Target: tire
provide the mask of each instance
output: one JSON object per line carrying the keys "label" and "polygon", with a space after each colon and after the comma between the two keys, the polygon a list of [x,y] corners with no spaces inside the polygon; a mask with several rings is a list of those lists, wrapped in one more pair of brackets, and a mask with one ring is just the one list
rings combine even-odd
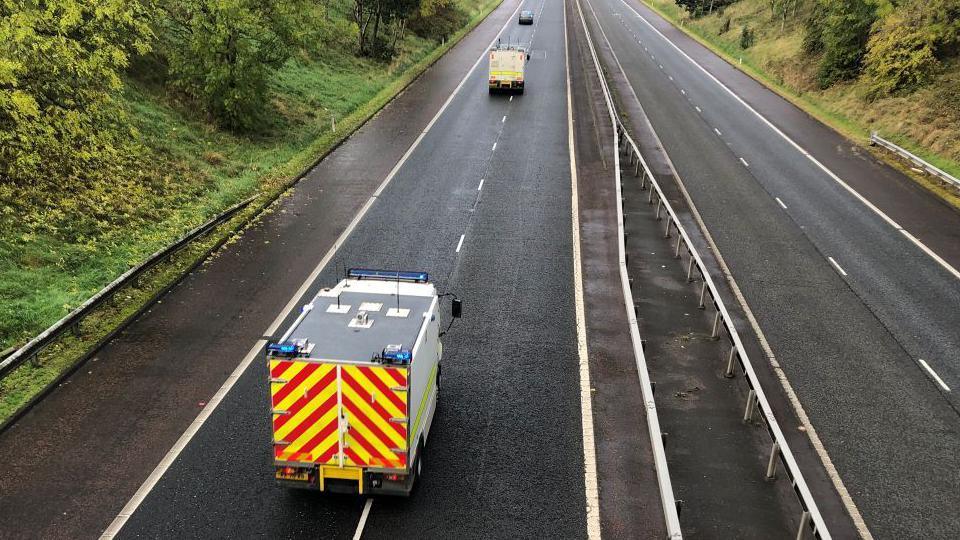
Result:
{"label": "tire", "polygon": [[437,394],[436,398],[438,402],[440,398],[441,385],[442,377],[442,366],[438,365],[437,369],[436,384],[436,388]]}

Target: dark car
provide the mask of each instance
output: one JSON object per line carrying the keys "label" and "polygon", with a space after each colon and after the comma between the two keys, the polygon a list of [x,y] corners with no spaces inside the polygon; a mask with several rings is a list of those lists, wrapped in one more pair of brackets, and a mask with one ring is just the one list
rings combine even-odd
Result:
{"label": "dark car", "polygon": [[532,25],[534,21],[534,12],[530,10],[522,10],[519,15],[519,24],[523,25],[527,24]]}

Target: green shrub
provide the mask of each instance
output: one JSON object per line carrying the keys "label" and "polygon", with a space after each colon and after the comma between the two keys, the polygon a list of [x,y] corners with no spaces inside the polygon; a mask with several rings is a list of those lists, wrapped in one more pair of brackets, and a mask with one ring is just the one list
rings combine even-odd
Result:
{"label": "green shrub", "polygon": [[745,50],[749,48],[754,44],[755,40],[755,33],[746,25],[742,27],[739,43],[740,48]]}
{"label": "green shrub", "polygon": [[900,14],[894,14],[887,17],[871,37],[868,46],[868,52],[864,61],[867,74],[870,78],[869,94],[873,97],[905,93],[912,91],[929,82],[939,67],[939,63],[935,56],[930,32],[918,20],[907,18]]}
{"label": "green shrub", "polygon": [[730,30],[731,21],[729,17],[728,17],[723,20],[723,21],[719,30],[718,35],[722,35],[726,33]]}

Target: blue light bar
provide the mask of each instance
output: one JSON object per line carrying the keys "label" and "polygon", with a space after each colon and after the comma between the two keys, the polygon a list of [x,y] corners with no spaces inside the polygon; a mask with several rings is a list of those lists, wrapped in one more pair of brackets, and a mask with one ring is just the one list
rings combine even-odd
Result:
{"label": "blue light bar", "polygon": [[407,364],[411,362],[412,355],[411,351],[402,347],[402,345],[389,345],[384,348],[381,354],[381,358],[389,363]]}
{"label": "blue light bar", "polygon": [[348,270],[348,277],[355,279],[376,279],[398,281],[403,281],[421,283],[426,283],[429,279],[428,273],[424,272],[402,271],[395,271],[368,269],[352,268]]}
{"label": "blue light bar", "polygon": [[301,348],[300,345],[295,342],[289,341],[278,343],[269,343],[267,346],[267,351],[276,355],[290,356],[299,354]]}

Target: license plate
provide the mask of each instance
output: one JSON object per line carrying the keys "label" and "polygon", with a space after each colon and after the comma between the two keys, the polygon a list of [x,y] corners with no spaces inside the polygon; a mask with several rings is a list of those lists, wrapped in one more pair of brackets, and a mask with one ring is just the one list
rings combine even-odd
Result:
{"label": "license plate", "polygon": [[309,481],[309,471],[303,470],[305,471],[288,474],[281,471],[277,471],[275,475],[276,479],[283,480],[305,481]]}

